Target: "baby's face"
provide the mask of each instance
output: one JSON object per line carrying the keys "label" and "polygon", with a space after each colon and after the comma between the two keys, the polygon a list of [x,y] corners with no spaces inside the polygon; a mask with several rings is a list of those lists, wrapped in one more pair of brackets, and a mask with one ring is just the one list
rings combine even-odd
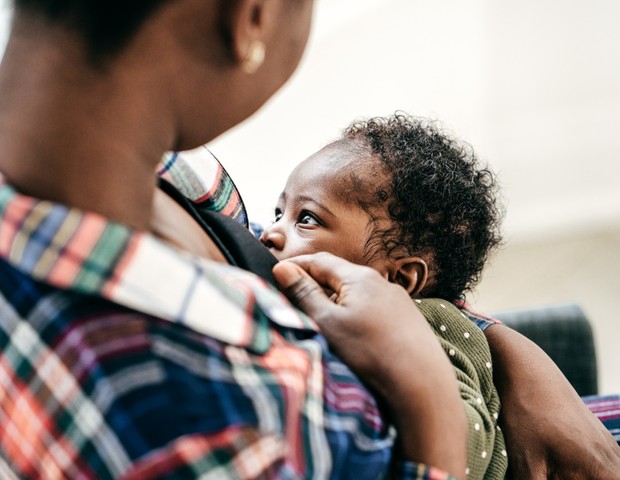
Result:
{"label": "baby's face", "polygon": [[372,266],[373,260],[365,258],[365,245],[371,231],[370,216],[356,203],[347,184],[347,175],[343,173],[343,168],[354,167],[355,160],[337,144],[332,144],[312,156],[300,164],[291,174],[276,206],[274,223],[265,230],[260,239],[280,261],[294,256],[325,251],[341,257],[354,263]]}

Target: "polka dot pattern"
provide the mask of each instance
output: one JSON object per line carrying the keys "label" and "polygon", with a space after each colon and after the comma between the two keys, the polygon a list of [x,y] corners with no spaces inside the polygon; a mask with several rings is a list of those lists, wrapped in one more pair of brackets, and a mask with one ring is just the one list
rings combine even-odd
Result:
{"label": "polka dot pattern", "polygon": [[414,299],[418,307],[437,335],[449,359],[456,368],[458,379],[467,385],[467,395],[463,398],[469,406],[468,412],[468,427],[470,438],[467,467],[464,478],[486,478],[485,472],[490,474],[490,478],[498,478],[505,469],[507,457],[500,454],[505,447],[502,433],[497,424],[498,415],[493,413],[499,410],[499,399],[492,383],[492,362],[487,342],[478,324],[465,314],[466,310],[459,309],[446,300],[432,299]]}

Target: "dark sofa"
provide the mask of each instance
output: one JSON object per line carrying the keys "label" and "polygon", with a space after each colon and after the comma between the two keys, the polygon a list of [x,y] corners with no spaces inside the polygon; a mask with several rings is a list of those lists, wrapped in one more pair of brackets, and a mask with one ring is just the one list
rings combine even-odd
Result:
{"label": "dark sofa", "polygon": [[594,395],[598,393],[596,352],[591,325],[584,311],[579,305],[572,304],[506,311],[495,313],[493,316],[530,339],[543,349],[555,362],[576,390],[580,396]]}

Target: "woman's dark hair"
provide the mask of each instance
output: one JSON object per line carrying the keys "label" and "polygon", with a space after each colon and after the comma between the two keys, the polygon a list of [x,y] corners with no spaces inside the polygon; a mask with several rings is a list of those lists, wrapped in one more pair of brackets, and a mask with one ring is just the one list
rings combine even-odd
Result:
{"label": "woman's dark hair", "polygon": [[398,113],[388,118],[376,118],[352,124],[344,133],[342,141],[351,146],[353,152],[365,151],[371,159],[380,161],[380,171],[386,174],[387,183],[380,181],[381,175],[373,175],[372,184],[353,173],[355,189],[360,193],[370,187],[372,195],[360,195],[360,203],[369,213],[378,207],[387,208],[391,226],[381,229],[379,221],[367,244],[367,251],[382,247],[389,256],[416,255],[426,258],[432,280],[428,289],[423,290],[423,296],[455,300],[476,284],[490,252],[501,243],[500,224],[503,211],[497,200],[498,184],[494,175],[488,168],[480,166],[471,146],[455,139],[443,132],[436,122]]}
{"label": "woman's dark hair", "polygon": [[51,21],[61,23],[83,35],[94,58],[117,53],[131,38],[146,19],[160,6],[168,0],[14,0],[15,8],[40,15]]}

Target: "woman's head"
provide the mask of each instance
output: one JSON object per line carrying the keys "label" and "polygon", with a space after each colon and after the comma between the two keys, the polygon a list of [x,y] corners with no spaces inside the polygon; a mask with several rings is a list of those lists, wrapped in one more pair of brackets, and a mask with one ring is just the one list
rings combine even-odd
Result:
{"label": "woman's head", "polygon": [[44,17],[49,21],[58,23],[75,30],[85,38],[91,52],[96,56],[114,54],[126,44],[145,21],[151,15],[162,5],[172,0],[136,0],[132,1],[114,0],[14,0],[15,6],[19,11],[24,11]]}
{"label": "woman's head", "polygon": [[[491,171],[480,166],[470,146],[456,140],[442,132],[436,123],[403,115],[397,115],[387,118],[376,118],[351,125],[339,140],[314,156],[325,157],[325,151],[348,161],[332,165],[323,178],[316,178],[312,186],[316,191],[327,190],[332,193],[329,198],[352,211],[366,213],[365,222],[356,236],[350,232],[348,237],[341,236],[333,240],[341,249],[362,248],[362,261],[355,262],[366,264],[382,259],[382,265],[398,265],[400,269],[387,277],[411,285],[413,272],[421,284],[414,292],[422,295],[456,299],[475,284],[490,253],[501,241],[499,229],[501,210],[497,202],[498,185]],[[280,228],[277,223],[262,237],[280,259],[291,251],[281,239],[282,251],[268,243],[271,230]],[[318,161],[311,156],[306,167],[295,171],[292,178],[306,175],[309,166]],[[294,254],[308,253],[314,245],[306,239],[304,252],[299,249]],[[301,181],[294,181],[292,186],[301,185]]]}
{"label": "woman's head", "polygon": [[[89,80],[114,79],[115,88],[127,89],[119,83],[129,79],[143,91],[152,90],[159,104],[165,105],[167,110],[160,122],[175,123],[178,133],[169,149],[191,149],[209,141],[254,113],[291,75],[298,63],[308,38],[313,0],[134,0],[129,2],[117,0],[15,0],[16,7],[14,37],[27,38],[31,52],[35,36],[49,46],[57,41],[65,58],[76,51],[76,62],[64,69],[70,73],[83,71],[73,67],[79,62],[91,68]],[[45,62],[52,58],[46,50]]]}

